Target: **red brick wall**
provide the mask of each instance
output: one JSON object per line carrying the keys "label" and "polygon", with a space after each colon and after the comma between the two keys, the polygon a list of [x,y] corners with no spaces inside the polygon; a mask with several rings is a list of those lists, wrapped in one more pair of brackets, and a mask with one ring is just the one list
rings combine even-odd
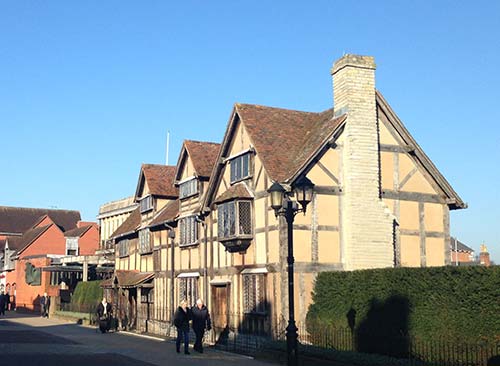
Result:
{"label": "red brick wall", "polygon": [[45,226],[51,224],[53,224],[53,221],[49,218],[51,217],[45,216],[41,222],[36,225],[36,227],[40,227]]}
{"label": "red brick wall", "polygon": [[[29,262],[37,268],[50,265],[51,260],[45,256],[48,254],[64,255],[66,248],[66,240],[61,230],[54,224],[53,224],[27,248],[21,253],[20,258],[16,261],[15,270],[12,274],[15,278],[17,288],[16,295],[16,306],[25,307],[29,309],[38,309],[38,299],[45,291],[50,296],[58,296],[58,286],[50,286],[50,272],[42,272],[40,286],[32,286],[25,283],[25,273],[26,263]],[[43,256],[36,258],[25,258],[30,256]],[[49,218],[46,224],[52,223]]]}
{"label": "red brick wall", "polygon": [[491,265],[490,258],[490,256],[488,252],[481,252],[480,255],[480,263],[485,266],[488,267]]}
{"label": "red brick wall", "polygon": [[15,271],[17,276],[16,281],[17,290],[16,291],[16,307],[26,307],[24,308],[39,310],[39,299],[46,291],[49,296],[58,296],[58,286],[50,286],[50,272],[42,272],[41,277],[41,286],[34,286],[28,285],[25,281],[25,275],[26,263],[30,263],[37,268],[46,266],[50,264],[50,259],[46,257],[41,257],[39,258],[33,258],[29,259],[23,258],[16,261],[16,269]]}
{"label": "red brick wall", "polygon": [[61,230],[54,224],[53,224],[39,237],[26,249],[21,253],[21,257],[36,255],[57,254],[64,255],[66,250],[66,240]]}
{"label": "red brick wall", "polygon": [[99,249],[99,231],[97,225],[94,223],[90,229],[86,231],[84,235],[79,238],[79,255],[91,255],[95,254],[95,251]]}
{"label": "red brick wall", "polygon": [[[467,252],[460,252],[459,250],[458,255],[458,262],[462,263],[463,262],[470,262],[474,261],[474,258],[471,253]],[[457,252],[456,252],[452,250],[451,253],[451,263],[452,265],[456,263],[457,256]]]}

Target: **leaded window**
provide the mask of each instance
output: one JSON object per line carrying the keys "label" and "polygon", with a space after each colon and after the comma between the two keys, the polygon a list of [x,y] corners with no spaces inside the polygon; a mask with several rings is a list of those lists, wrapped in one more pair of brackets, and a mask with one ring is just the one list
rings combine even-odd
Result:
{"label": "leaded window", "polygon": [[149,229],[143,229],[139,231],[139,241],[140,253],[148,253],[152,251],[152,242],[150,237],[150,233]]}
{"label": "leaded window", "polygon": [[251,176],[251,153],[245,153],[245,154],[238,156],[234,158],[230,161],[230,179],[231,183],[233,183],[242,180]]}
{"label": "leaded window", "polygon": [[265,274],[248,274],[243,276],[243,309],[245,313],[265,313],[267,309],[266,309],[265,286]]}
{"label": "leaded window", "polygon": [[143,213],[149,211],[153,209],[153,197],[150,195],[148,195],[140,200],[140,212]]}
{"label": "leaded window", "polygon": [[229,239],[235,237],[242,237],[240,236],[248,237],[252,235],[252,212],[251,201],[229,201],[218,205],[217,209],[218,213],[218,239]]}
{"label": "leaded window", "polygon": [[198,179],[194,178],[180,184],[179,187],[179,198],[181,199],[189,197],[194,195],[198,193]]}
{"label": "leaded window", "polygon": [[180,240],[180,245],[189,245],[196,244],[198,239],[198,234],[197,227],[196,216],[189,216],[179,220]]}
{"label": "leaded window", "polygon": [[117,245],[118,256],[120,257],[124,257],[129,255],[130,251],[129,240],[127,239],[125,239],[118,242]]}
{"label": "leaded window", "polygon": [[198,297],[198,277],[185,277],[181,278],[178,278],[179,282],[179,302],[183,300],[187,301],[188,306],[194,306]]}

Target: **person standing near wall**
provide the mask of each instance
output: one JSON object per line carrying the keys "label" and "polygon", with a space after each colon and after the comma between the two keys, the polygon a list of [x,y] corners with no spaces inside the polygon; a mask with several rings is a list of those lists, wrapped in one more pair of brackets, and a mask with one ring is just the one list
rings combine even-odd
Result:
{"label": "person standing near wall", "polygon": [[6,303],[7,294],[6,296],[4,293],[4,291],[1,291],[0,296],[0,315],[5,315]]}
{"label": "person standing near wall", "polygon": [[198,299],[195,306],[191,309],[192,315],[192,326],[196,336],[196,340],[193,349],[203,354],[203,337],[206,330],[211,330],[211,321],[209,312],[207,308],[201,299]]}
{"label": "person standing near wall", "polygon": [[41,312],[41,317],[48,317],[50,305],[50,297],[48,297],[46,291],[43,296],[40,300]]}

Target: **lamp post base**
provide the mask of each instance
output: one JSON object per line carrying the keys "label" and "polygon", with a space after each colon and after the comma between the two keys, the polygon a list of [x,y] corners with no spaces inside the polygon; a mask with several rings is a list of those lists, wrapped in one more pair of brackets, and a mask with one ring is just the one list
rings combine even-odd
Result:
{"label": "lamp post base", "polygon": [[294,320],[289,320],[286,330],[287,350],[288,366],[297,366],[298,362],[298,328],[297,328]]}

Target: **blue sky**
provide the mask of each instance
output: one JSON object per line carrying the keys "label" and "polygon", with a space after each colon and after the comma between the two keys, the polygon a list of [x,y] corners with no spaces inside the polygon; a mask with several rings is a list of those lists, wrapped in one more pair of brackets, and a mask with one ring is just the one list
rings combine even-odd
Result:
{"label": "blue sky", "polygon": [[500,263],[500,198],[497,188],[500,177],[498,166],[500,138],[500,74],[499,70],[500,48],[500,1],[462,1],[355,1],[232,1],[80,1],[0,1],[0,134],[2,150],[0,157],[0,205],[80,209],[84,219],[94,220],[100,204],[133,194],[141,163],[165,163],[165,131],[171,132],[170,164],[174,164],[184,138],[221,142],[233,104],[239,101],[309,111],[322,111],[332,106],[330,67],[344,52],[375,56],[377,64],[377,88],[381,91],[418,142],[469,206],[468,210],[454,211],[451,216],[452,234],[478,251],[481,241],[486,242],[494,259]]}

